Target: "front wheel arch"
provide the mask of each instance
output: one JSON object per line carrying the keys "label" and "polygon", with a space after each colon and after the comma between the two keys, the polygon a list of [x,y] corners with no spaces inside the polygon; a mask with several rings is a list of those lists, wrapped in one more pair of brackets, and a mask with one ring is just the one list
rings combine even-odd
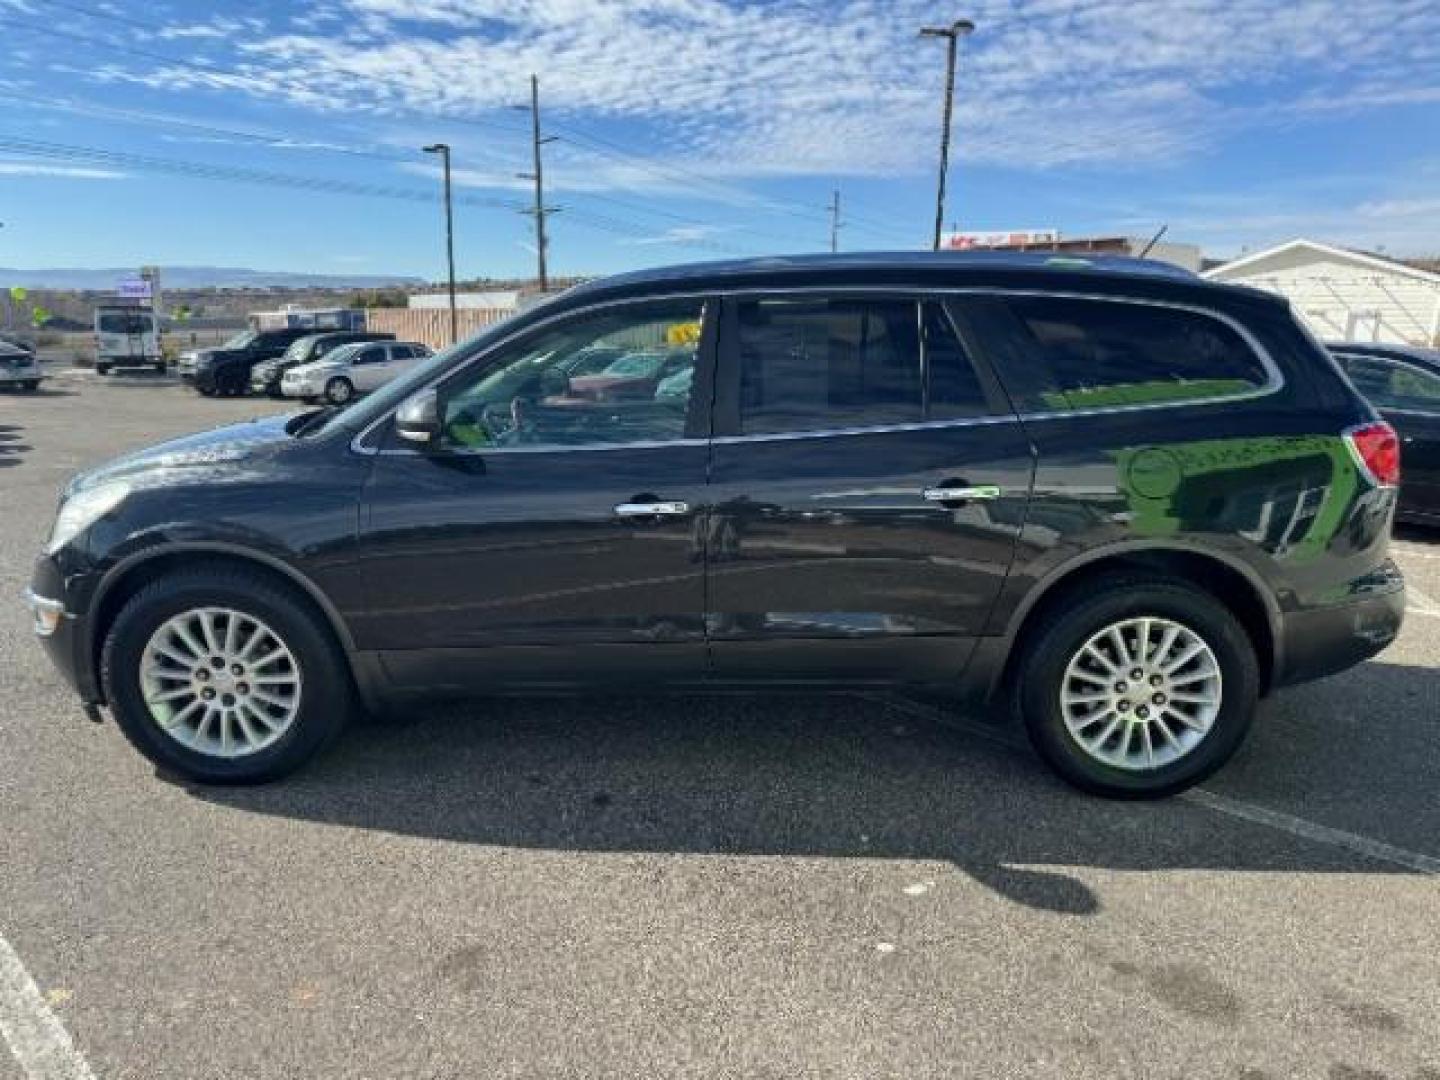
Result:
{"label": "front wheel arch", "polygon": [[257,553],[220,545],[197,545],[166,548],[133,556],[115,567],[102,582],[94,599],[86,662],[97,687],[104,687],[100,677],[100,664],[103,645],[115,619],[128,601],[148,584],[168,574],[193,568],[238,569],[263,575],[278,587],[287,590],[308,606],[327,630],[345,663],[353,686],[369,707],[371,697],[356,672],[354,640],[339,613],[316,586],[284,563]]}

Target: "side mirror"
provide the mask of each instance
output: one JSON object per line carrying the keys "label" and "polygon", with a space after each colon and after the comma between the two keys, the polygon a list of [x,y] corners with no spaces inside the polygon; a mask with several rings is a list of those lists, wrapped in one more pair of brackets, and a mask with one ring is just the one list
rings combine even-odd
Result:
{"label": "side mirror", "polygon": [[395,414],[395,429],[398,436],[408,441],[429,446],[437,445],[442,434],[437,390],[427,389],[414,394],[403,402]]}

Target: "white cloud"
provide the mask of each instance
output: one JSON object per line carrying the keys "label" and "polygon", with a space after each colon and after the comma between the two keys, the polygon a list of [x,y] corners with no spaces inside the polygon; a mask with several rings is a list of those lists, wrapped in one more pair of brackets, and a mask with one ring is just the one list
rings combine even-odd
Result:
{"label": "white cloud", "polygon": [[640,246],[657,245],[676,245],[687,246],[714,236],[721,231],[716,227],[698,226],[680,226],[669,228],[658,234],[623,240],[624,244]]}
{"label": "white cloud", "polygon": [[[306,109],[363,116],[429,114],[515,129],[524,119],[502,110],[525,98],[530,73],[541,73],[544,106],[554,130],[620,118],[639,126],[656,163],[687,162],[686,169],[721,178],[799,175],[903,175],[930,169],[936,153],[944,48],[917,36],[918,27],[937,19],[931,0],[328,0],[267,24],[251,19],[231,37],[241,74],[112,63],[95,74],[177,91],[200,87],[288,101]],[[966,162],[1032,169],[1071,165],[1146,166],[1183,160],[1235,131],[1272,128],[1340,113],[1440,103],[1440,4],[1430,0],[1194,0],[967,0],[979,30],[962,44],[957,101],[956,149]],[[640,165],[623,174],[612,160],[571,148],[586,163],[569,182],[655,188],[677,182]],[[232,24],[220,19],[169,29],[171,36],[207,36]],[[492,137],[512,145],[524,133]],[[513,186],[495,169],[495,186]]]}
{"label": "white cloud", "polygon": [[113,180],[126,179],[128,174],[120,171],[97,168],[57,165],[40,162],[16,161],[0,161],[0,175],[50,177],[95,180]]}

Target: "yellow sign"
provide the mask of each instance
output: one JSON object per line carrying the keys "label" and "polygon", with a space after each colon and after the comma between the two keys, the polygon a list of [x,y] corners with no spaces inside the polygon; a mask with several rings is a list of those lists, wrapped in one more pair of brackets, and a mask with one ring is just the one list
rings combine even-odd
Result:
{"label": "yellow sign", "polygon": [[701,331],[700,321],[672,324],[666,331],[666,343],[672,346],[693,345],[698,343]]}

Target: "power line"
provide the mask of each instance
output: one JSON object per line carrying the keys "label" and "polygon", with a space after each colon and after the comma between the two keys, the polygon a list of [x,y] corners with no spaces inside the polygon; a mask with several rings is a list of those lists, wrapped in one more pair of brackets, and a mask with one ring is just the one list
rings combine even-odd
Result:
{"label": "power line", "polygon": [[[437,200],[435,193],[413,188],[361,183],[232,166],[221,166],[72,144],[64,144],[0,134],[0,150],[46,159],[161,173],[193,179],[236,182],[330,194],[340,194],[434,204]],[[601,215],[580,212],[572,216],[577,224],[634,238],[648,239],[650,230],[639,224]],[[461,195],[454,200],[459,204],[512,211],[524,209],[524,204],[490,197]],[[666,244],[709,250],[724,250],[701,239],[665,239]]]}

